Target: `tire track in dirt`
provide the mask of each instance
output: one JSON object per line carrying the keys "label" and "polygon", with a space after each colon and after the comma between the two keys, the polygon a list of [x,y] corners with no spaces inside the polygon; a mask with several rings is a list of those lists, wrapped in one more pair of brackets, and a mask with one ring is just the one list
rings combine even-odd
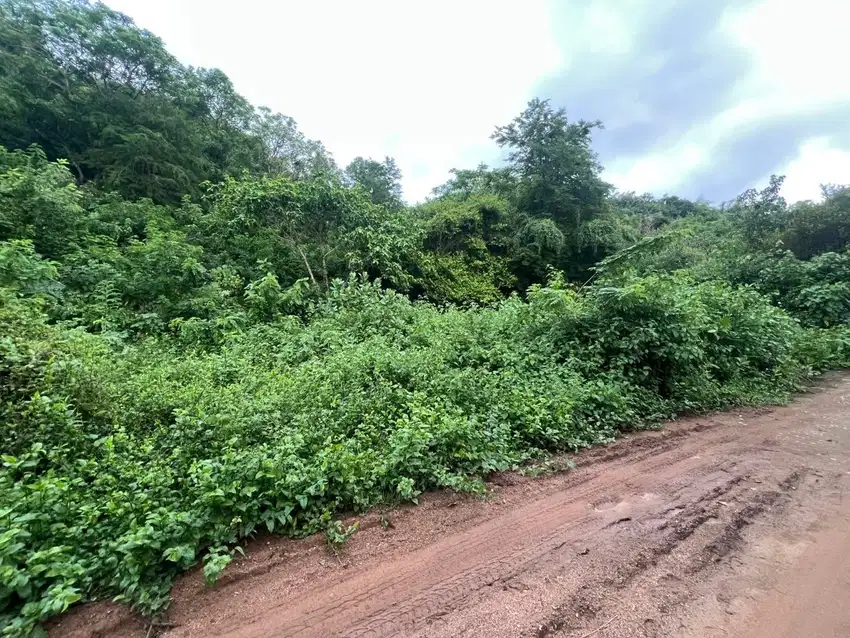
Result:
{"label": "tire track in dirt", "polygon": [[[367,515],[338,563],[315,540],[262,539],[226,572],[222,586],[204,590],[197,573],[186,577],[177,587],[163,637],[231,636],[236,638],[329,636],[370,637],[405,635],[433,638],[461,636],[579,636],[598,629],[598,636],[685,636],[688,622],[704,622],[715,608],[688,619],[700,596],[724,601],[727,594],[710,589],[722,579],[729,579],[723,591],[743,591],[751,585],[734,570],[757,572],[752,547],[793,547],[805,541],[809,528],[828,518],[850,489],[850,375],[834,375],[817,394],[805,395],[788,407],[746,410],[680,420],[662,430],[629,435],[607,447],[588,450],[574,458],[574,471],[536,479],[504,474],[485,501],[445,493],[426,496],[422,505],[392,512],[393,527],[383,530],[377,514]],[[115,635],[139,635],[123,629]],[[59,635],[92,636],[67,631]]]}
{"label": "tire track in dirt", "polygon": [[[526,565],[566,542],[561,539],[571,533],[571,529],[597,517],[587,511],[587,503],[607,493],[613,485],[603,479],[586,483],[571,493],[559,493],[513,512],[509,516],[486,523],[469,532],[453,536],[419,552],[403,565],[393,565],[383,570],[377,583],[373,572],[340,584],[322,597],[309,596],[299,603],[287,605],[278,617],[279,627],[271,628],[264,624],[255,631],[243,626],[234,636],[270,635],[269,630],[288,636],[327,635],[339,632],[347,636],[382,636],[446,609],[461,605],[472,593],[523,570]],[[351,610],[364,617],[363,625],[343,630],[348,622],[340,613]],[[666,462],[657,460],[648,467],[649,475],[660,476]],[[482,555],[488,556],[486,563],[479,560]]]}
{"label": "tire track in dirt", "polygon": [[[697,436],[709,429],[698,425],[698,432],[679,430],[671,435],[640,439],[641,443],[610,451],[586,469],[591,475],[569,490],[555,493],[462,533],[451,536],[406,558],[402,563],[393,563],[331,587],[328,591],[288,603],[257,623],[226,628],[224,634],[243,637],[279,635],[284,636],[339,635],[355,637],[380,637],[406,631],[427,618],[439,618],[465,606],[494,584],[510,580],[570,541],[580,541],[605,528],[595,510],[589,510],[588,505],[613,492],[613,498],[621,497],[619,487],[627,483],[632,494],[659,492],[673,478],[714,469],[714,464],[705,462],[706,456],[693,453],[703,447],[722,455],[730,444],[740,447],[741,437],[715,433]],[[718,517],[717,501],[747,477],[741,473],[706,491],[691,502],[678,505],[685,510],[659,526],[658,531],[671,530],[652,549],[641,552],[632,563],[618,567],[614,576],[603,580],[604,585],[621,588],[636,575],[691,536],[704,522]],[[755,516],[777,500],[774,491],[743,510],[742,518]],[[623,459],[614,473],[611,463]]]}

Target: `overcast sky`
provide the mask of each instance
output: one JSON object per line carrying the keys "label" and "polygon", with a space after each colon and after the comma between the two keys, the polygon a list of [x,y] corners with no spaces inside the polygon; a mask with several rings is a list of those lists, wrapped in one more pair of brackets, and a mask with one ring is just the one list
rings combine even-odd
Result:
{"label": "overcast sky", "polygon": [[321,140],[343,166],[355,156],[395,156],[403,172],[406,199],[417,202],[448,177],[449,169],[499,162],[499,150],[489,138],[494,126],[507,123],[536,95],[566,108],[571,118],[602,119],[606,129],[596,132],[594,144],[605,167],[604,177],[621,189],[728,200],[747,187],[765,185],[771,172],[787,174],[785,194],[789,200],[817,198],[820,183],[850,183],[850,84],[846,80],[846,26],[850,17],[850,3],[843,0],[432,0],[106,0],[161,37],[171,52],[188,65],[222,68],[250,101],[294,117],[307,136]]}

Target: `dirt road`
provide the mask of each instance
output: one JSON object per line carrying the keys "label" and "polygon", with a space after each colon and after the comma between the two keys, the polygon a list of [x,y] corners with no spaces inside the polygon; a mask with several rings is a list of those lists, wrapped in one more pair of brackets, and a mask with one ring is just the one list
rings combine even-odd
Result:
{"label": "dirt road", "polygon": [[[512,474],[497,477],[486,500],[445,493],[427,496],[421,505],[388,512],[382,526],[379,512],[360,518],[361,528],[337,557],[317,538],[301,541],[261,538],[249,545],[248,557],[230,568],[216,589],[205,589],[198,573],[188,575],[175,587],[175,599],[164,624],[153,630],[168,638],[231,637],[415,636],[420,637],[616,637],[635,636],[817,638],[850,637],[850,374],[831,376],[818,392],[805,395],[787,407],[729,412],[668,423],[662,431],[631,435],[610,446],[579,454],[575,470],[535,479]],[[58,624],[56,635],[144,635],[147,626],[103,605],[81,609]]]}

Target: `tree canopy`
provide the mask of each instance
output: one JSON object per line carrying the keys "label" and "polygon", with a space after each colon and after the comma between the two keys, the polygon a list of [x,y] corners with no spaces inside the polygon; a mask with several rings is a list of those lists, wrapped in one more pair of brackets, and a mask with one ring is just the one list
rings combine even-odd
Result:
{"label": "tree canopy", "polygon": [[357,157],[349,163],[344,172],[346,178],[353,184],[363,187],[369,195],[373,203],[383,205],[391,209],[398,209],[404,206],[402,197],[401,172],[393,158],[387,157],[381,162],[361,157]]}
{"label": "tree canopy", "polygon": [[37,143],[50,159],[67,159],[79,184],[92,182],[128,197],[147,197],[159,203],[176,203],[186,193],[198,194],[199,183],[246,171],[303,177],[336,170],[333,160],[320,143],[306,139],[291,118],[252,106],[234,90],[231,81],[220,71],[183,66],[167,51],[159,37],[135,26],[131,19],[101,3],[91,4],[83,0],[2,0],[0,10],[0,145],[19,149]]}

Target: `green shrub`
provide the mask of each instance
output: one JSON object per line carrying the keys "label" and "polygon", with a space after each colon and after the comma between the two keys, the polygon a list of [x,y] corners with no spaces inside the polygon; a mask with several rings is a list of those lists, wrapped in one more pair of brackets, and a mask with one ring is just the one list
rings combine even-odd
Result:
{"label": "green shrub", "polygon": [[780,251],[741,256],[730,265],[729,276],[734,283],[750,284],[804,324],[813,327],[828,327],[844,325],[850,320],[850,249],[840,253],[829,252],[820,254],[808,261],[799,260],[789,251]]}
{"label": "green shrub", "polygon": [[116,595],[149,613],[165,605],[172,577],[202,559],[210,581],[229,562],[238,540],[261,528],[295,536],[328,529],[336,513],[412,498],[427,489],[481,490],[483,477],[553,451],[576,449],[615,438],[620,430],[638,427],[677,412],[784,399],[804,374],[848,363],[848,332],[805,329],[753,290],[658,275],[599,284],[577,294],[559,279],[531,291],[527,302],[512,297],[493,308],[440,310],[355,278],[334,283],[327,297],[314,305],[307,323],[290,316],[226,335],[220,349],[188,349],[164,337],[115,348],[107,337],[49,324],[38,302],[5,288],[0,314],[5,339],[0,344],[0,373],[3,377],[3,441],[9,441],[0,472],[2,611],[7,636],[22,633],[76,601]]}

